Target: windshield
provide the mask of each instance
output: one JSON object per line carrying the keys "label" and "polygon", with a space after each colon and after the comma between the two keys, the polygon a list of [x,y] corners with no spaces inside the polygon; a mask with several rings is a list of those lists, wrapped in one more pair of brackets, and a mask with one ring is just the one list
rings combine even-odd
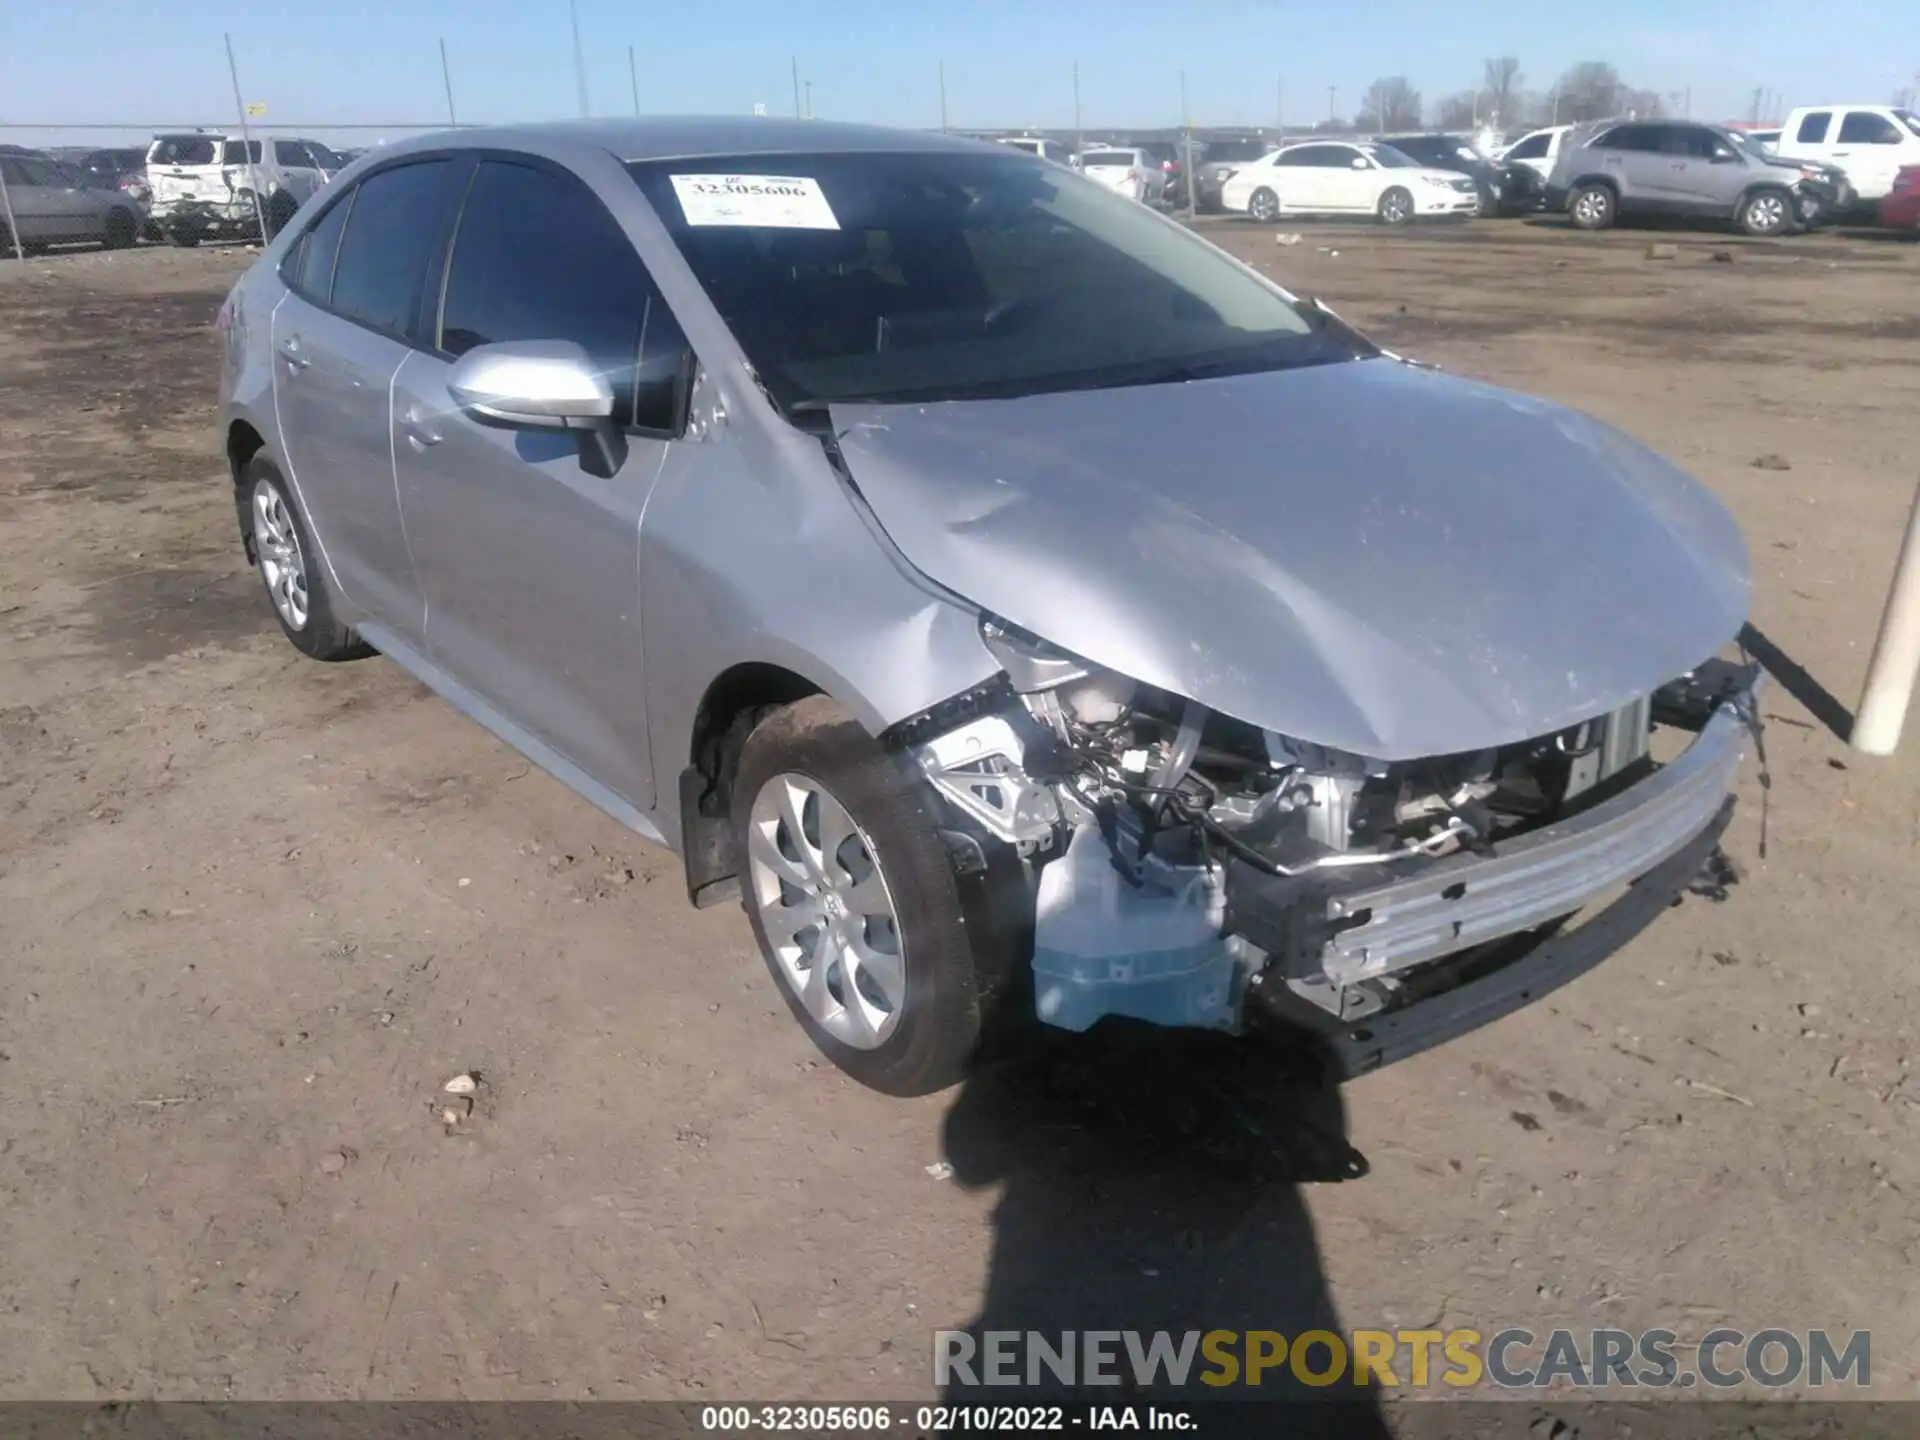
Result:
{"label": "windshield", "polygon": [[1421,168],[1421,163],[1389,145],[1371,145],[1363,148],[1382,168]]}
{"label": "windshield", "polygon": [[1142,163],[1140,156],[1131,151],[1089,151],[1084,154],[1082,162],[1085,168],[1127,168]]}
{"label": "windshield", "polygon": [[1910,111],[1903,109],[1895,109],[1893,113],[1907,128],[1917,135],[1920,135],[1920,117]]}
{"label": "windshield", "polygon": [[1009,154],[903,153],[729,157],[635,163],[630,170],[776,403],[810,410],[835,401],[983,398],[1178,380],[1345,360],[1373,351],[1291,303],[1204,242],[1146,209],[1068,171]]}
{"label": "windshield", "polygon": [[320,142],[314,141],[304,142],[316,165],[324,170],[336,170],[344,167],[347,162],[338,154]]}

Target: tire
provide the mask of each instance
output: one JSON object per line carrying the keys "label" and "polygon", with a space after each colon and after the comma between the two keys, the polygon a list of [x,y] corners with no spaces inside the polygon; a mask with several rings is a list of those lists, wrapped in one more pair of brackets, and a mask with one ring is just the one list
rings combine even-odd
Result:
{"label": "tire", "polygon": [[[902,760],[888,753],[832,700],[817,695],[768,714],[746,738],[733,782],[731,828],[744,908],[764,960],[788,1008],[821,1052],[858,1083],[893,1096],[933,1094],[961,1079],[980,1039],[982,1004],[974,954],[948,852],[938,833],[931,790]],[[830,853],[821,848],[822,832],[844,836]]]}
{"label": "tire", "polygon": [[166,234],[169,243],[176,248],[193,248],[199,245],[203,237],[199,230],[181,227],[168,230]]}
{"label": "tire", "polygon": [[138,223],[130,213],[123,209],[116,207],[109,211],[104,221],[102,243],[104,249],[115,250],[131,247],[136,241],[138,233]]}
{"label": "tire", "polygon": [[1391,226],[1400,226],[1408,224],[1414,218],[1415,204],[1412,193],[1403,187],[1394,186],[1381,195],[1377,208],[1377,216],[1381,223]]}
{"label": "tire", "polygon": [[1568,199],[1568,213],[1574,226],[1585,231],[1597,231],[1610,227],[1616,219],[1618,207],[1617,198],[1611,186],[1596,183],[1581,185],[1575,188]]}
{"label": "tire", "polygon": [[298,211],[299,202],[284,190],[275,193],[267,205],[265,213],[267,231],[269,238],[276,237],[291,223]]}
{"label": "tire", "polygon": [[1279,203],[1276,193],[1267,187],[1262,187],[1253,192],[1249,199],[1249,216],[1259,223],[1274,223],[1279,217]]}
{"label": "tire", "polygon": [[1791,196],[1783,190],[1767,188],[1754,191],[1742,200],[1735,217],[1738,228],[1747,235],[1764,238],[1788,233],[1794,225],[1794,209]]}
{"label": "tire", "polygon": [[244,547],[259,573],[280,628],[294,647],[314,660],[329,662],[357,660],[377,653],[339,618],[306,518],[276,467],[264,457],[255,457],[241,472],[238,491]]}

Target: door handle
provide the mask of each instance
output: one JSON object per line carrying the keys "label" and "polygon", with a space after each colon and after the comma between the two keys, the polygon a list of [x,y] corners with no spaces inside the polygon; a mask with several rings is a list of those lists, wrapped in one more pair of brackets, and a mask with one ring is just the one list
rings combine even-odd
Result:
{"label": "door handle", "polygon": [[441,432],[431,425],[418,407],[412,407],[401,417],[400,428],[409,441],[418,451],[440,443],[443,437]]}
{"label": "door handle", "polygon": [[304,353],[296,337],[291,337],[276,347],[282,359],[294,370],[303,370],[311,365],[311,361]]}

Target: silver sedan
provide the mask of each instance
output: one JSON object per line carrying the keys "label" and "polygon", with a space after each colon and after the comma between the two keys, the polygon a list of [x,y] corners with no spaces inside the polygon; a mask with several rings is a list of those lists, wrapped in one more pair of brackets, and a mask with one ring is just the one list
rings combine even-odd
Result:
{"label": "silver sedan", "polygon": [[[950,1084],[998,1012],[1076,1030],[1119,1015],[1166,1025],[1304,1030],[1349,1073],[1389,1061],[1517,1008],[1594,963],[1687,887],[1715,845],[1754,717],[1752,671],[1718,659],[1747,613],[1747,552],[1732,519],[1700,485],[1612,428],[1563,408],[1405,363],[1166,218],[1009,146],[822,122],[661,120],[478,130],[413,138],[355,162],[271,244],[226,300],[223,428],[241,535],[289,641],[319,661],[383,654],[615,818],[681,854],[692,904],[738,899],[774,983],[817,1046],[862,1082],[899,1094]],[[1632,884],[1605,916],[1561,933],[1565,918]],[[1659,726],[1688,732],[1667,764],[1649,746]]]}

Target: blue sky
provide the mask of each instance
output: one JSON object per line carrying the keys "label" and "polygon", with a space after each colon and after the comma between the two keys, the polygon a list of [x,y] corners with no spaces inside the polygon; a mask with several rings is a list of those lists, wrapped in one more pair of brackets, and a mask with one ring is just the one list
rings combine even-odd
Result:
{"label": "blue sky", "polygon": [[[1608,59],[1630,84],[1667,93],[1691,87],[1696,116],[1743,116],[1756,86],[1783,93],[1786,104],[1888,99],[1897,88],[1920,85],[1920,0],[1698,1],[1616,0],[1608,5],[1480,0],[1372,0],[1362,5],[1236,0],[975,0],[957,5],[906,0],[665,0],[578,0],[594,112],[631,113],[627,47],[636,46],[642,107],[655,112],[792,112],[789,57],[797,55],[818,115],[917,126],[940,123],[936,65],[945,60],[949,118],[954,126],[1072,124],[1071,66],[1078,60],[1087,126],[1178,124],[1178,71],[1184,63],[1195,123],[1271,123],[1281,85],[1289,124],[1325,118],[1330,85],[1344,116],[1375,76],[1405,73],[1432,103],[1477,81],[1483,56],[1517,54],[1528,88],[1544,89],[1573,61]],[[232,31],[247,99],[268,105],[268,122],[440,120],[445,114],[437,41],[447,39],[460,120],[561,118],[577,110],[566,0],[228,0],[145,0],[18,0],[0,7],[0,122],[228,122],[235,113],[221,33]],[[88,137],[0,132],[15,142]]]}

